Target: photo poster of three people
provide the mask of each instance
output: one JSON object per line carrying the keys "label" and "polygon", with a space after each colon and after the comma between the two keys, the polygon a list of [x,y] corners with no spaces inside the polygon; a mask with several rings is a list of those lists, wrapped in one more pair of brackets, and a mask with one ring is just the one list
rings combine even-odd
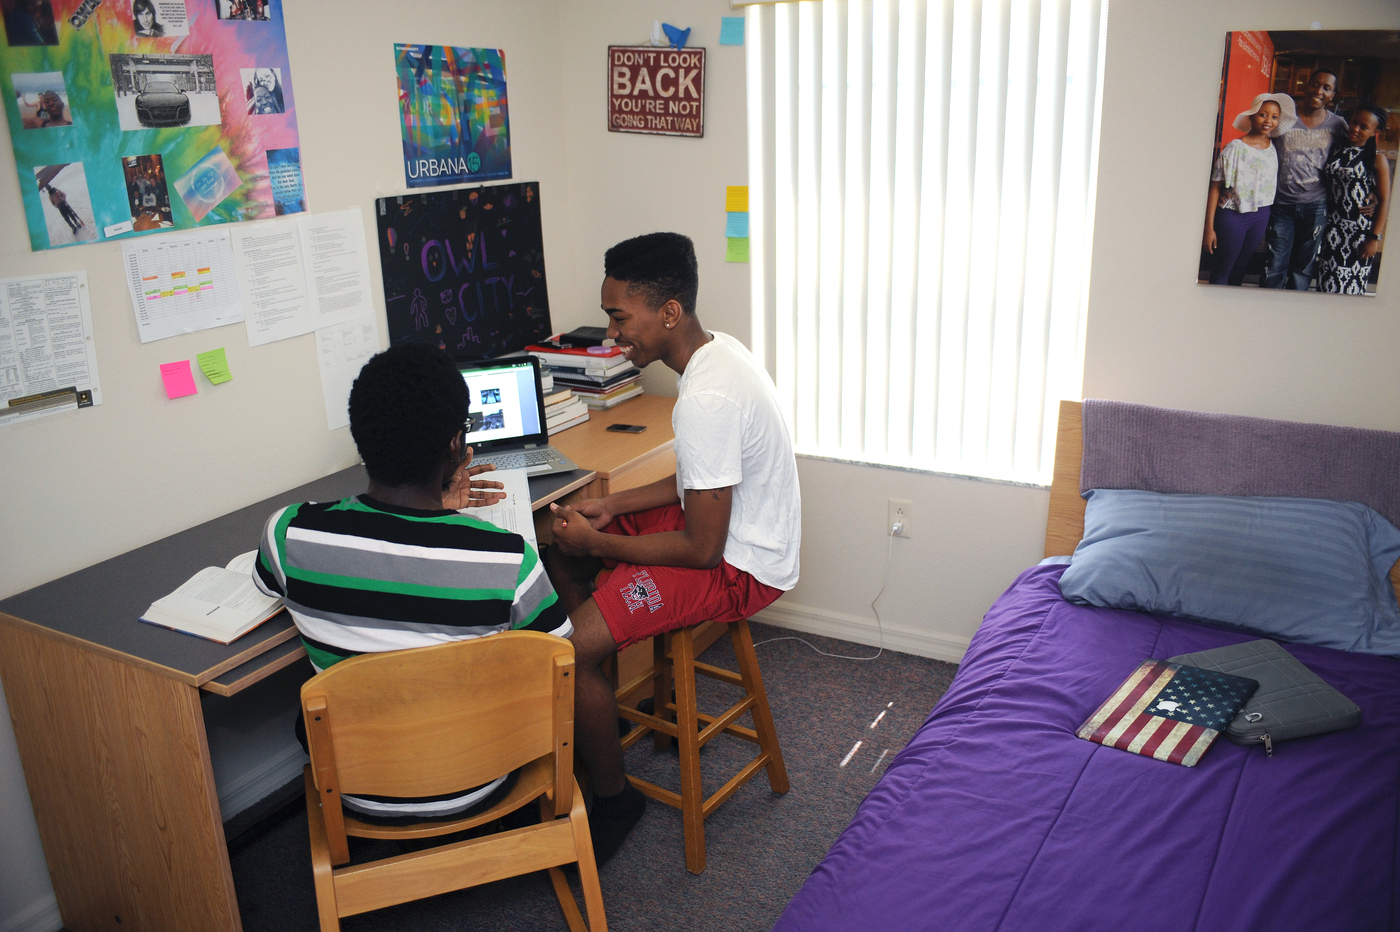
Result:
{"label": "photo poster of three people", "polygon": [[1227,33],[1198,276],[1199,283],[1374,296],[1384,249],[1394,170],[1400,145],[1400,31],[1235,31]]}
{"label": "photo poster of three people", "polygon": [[300,173],[299,141],[281,0],[0,0],[4,31],[0,46],[0,81],[23,198],[30,244],[35,251],[172,229],[263,218],[306,209]]}

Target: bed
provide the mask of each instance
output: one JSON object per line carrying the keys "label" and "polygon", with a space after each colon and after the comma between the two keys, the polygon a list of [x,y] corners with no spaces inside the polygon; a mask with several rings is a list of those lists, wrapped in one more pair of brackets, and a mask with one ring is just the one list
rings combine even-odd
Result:
{"label": "bed", "polygon": [[[782,932],[837,930],[1134,930],[1398,930],[1400,921],[1400,659],[1309,644],[1284,643],[1288,651],[1362,708],[1360,727],[1281,743],[1273,756],[1219,739],[1192,769],[1078,740],[1075,730],[1139,663],[1249,640],[1259,635],[1169,616],[1070,603],[1060,592],[1064,564],[1026,569],[986,615],[948,692],[861,805],[855,817],[774,926]],[[1071,554],[1083,535],[1085,504],[1080,494],[1081,406],[1063,404],[1046,547],[1047,557]],[[1400,442],[1379,432],[1353,432],[1367,442]],[[1198,437],[1176,445],[1202,457]],[[1390,573],[1390,585],[1400,589],[1399,563]],[[1326,467],[1305,481],[1328,481]],[[1400,487],[1400,472],[1379,466]]]}

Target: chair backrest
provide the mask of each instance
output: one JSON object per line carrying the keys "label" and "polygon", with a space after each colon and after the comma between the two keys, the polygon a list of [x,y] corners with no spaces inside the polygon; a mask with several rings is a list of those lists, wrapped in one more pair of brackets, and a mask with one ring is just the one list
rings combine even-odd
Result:
{"label": "chair backrest", "polygon": [[539,632],[509,632],[431,647],[363,655],[336,664],[303,684],[301,694],[316,785],[324,790],[331,781],[337,794],[420,797],[451,793],[481,785],[548,754],[555,754],[555,797],[567,797],[572,786],[573,677],[574,649],[569,641]]}

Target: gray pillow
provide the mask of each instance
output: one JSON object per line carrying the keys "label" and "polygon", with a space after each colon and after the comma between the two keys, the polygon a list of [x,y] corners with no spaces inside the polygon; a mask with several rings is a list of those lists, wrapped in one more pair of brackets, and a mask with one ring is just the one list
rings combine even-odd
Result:
{"label": "gray pillow", "polygon": [[1281,640],[1400,657],[1400,610],[1387,574],[1400,554],[1400,530],[1364,504],[1310,499],[1164,494],[1131,490],[1091,490],[1086,496],[1085,534],[1059,584],[1065,599],[1081,604],[1162,613],[1237,627]]}

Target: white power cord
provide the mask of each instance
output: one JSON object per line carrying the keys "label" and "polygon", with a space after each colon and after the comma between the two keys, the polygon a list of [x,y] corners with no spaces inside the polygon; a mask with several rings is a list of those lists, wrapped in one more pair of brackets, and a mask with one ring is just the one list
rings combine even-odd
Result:
{"label": "white power cord", "polygon": [[822,650],[801,637],[795,636],[779,636],[754,643],[755,648],[772,642],[786,640],[795,640],[807,646],[820,655],[837,659],[843,659],[855,661],[872,661],[878,659],[884,651],[883,636],[883,628],[876,604],[887,587],[892,556],[893,539],[902,529],[902,523],[896,522],[888,533],[889,543],[884,578],[879,591],[870,604],[875,617],[879,634],[879,648],[875,654],[869,657],[862,657],[831,653]]}

